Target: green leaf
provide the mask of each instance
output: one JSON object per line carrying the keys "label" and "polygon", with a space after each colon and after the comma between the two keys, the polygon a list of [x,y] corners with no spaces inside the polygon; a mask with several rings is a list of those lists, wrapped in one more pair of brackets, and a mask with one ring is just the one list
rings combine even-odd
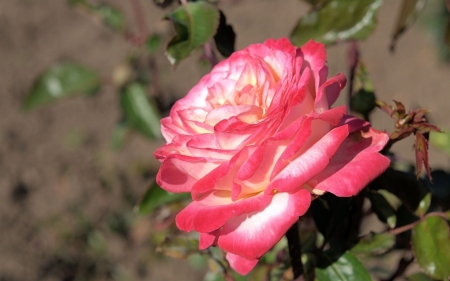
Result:
{"label": "green leaf", "polygon": [[121,88],[121,106],[124,112],[126,120],[129,125],[147,137],[153,139],[157,139],[162,137],[160,129],[160,114],[153,99],[148,99],[146,92],[146,88],[142,85],[138,83],[132,83]]}
{"label": "green leaf", "polygon": [[92,94],[97,92],[101,85],[101,79],[97,72],[85,66],[71,62],[67,62],[54,65],[48,69],[37,79],[24,102],[22,106],[23,110],[28,111],[38,106],[44,105],[64,97],[80,94]]}
{"label": "green leaf", "polygon": [[235,44],[235,40],[236,36],[233,30],[232,26],[228,25],[226,22],[226,18],[222,11],[220,11],[220,23],[217,32],[214,36],[215,43],[218,50],[224,57],[229,57],[235,50],[234,46]]}
{"label": "green leaf", "polygon": [[171,193],[164,190],[158,185],[154,182],[149,188],[145,194],[142,200],[138,206],[138,210],[139,214],[144,215],[150,214],[152,212],[157,208],[163,205],[192,198],[189,193]]}
{"label": "green leaf", "polygon": [[450,276],[450,236],[449,227],[446,220],[443,218],[435,216],[430,216],[415,226],[412,231],[412,246],[418,263],[425,272],[435,278],[442,280],[448,280]]}
{"label": "green leaf", "polygon": [[382,189],[378,189],[380,190],[377,190],[378,194],[382,195],[394,209],[397,209],[402,203],[398,197],[391,193],[386,190]]}
{"label": "green leaf", "polygon": [[450,156],[450,131],[446,130],[443,132],[430,132],[430,143],[439,149],[443,151],[448,155]]}
{"label": "green leaf", "polygon": [[434,279],[430,278],[430,277],[423,273],[418,273],[411,275],[408,277],[407,278],[408,281],[434,281]]}
{"label": "green leaf", "polygon": [[171,13],[167,14],[165,18],[172,21],[174,25],[176,33],[169,43],[166,50],[166,54],[171,64],[175,65],[185,58],[194,50],[210,40],[216,32],[219,24],[220,15],[218,9],[213,5],[202,1],[200,2],[190,3],[181,6]]}
{"label": "green leaf", "polygon": [[374,30],[376,23],[375,16],[384,0],[332,0],[327,2],[318,9],[314,9],[308,14],[301,18],[291,34],[291,38],[294,45],[300,46],[311,39],[327,44],[336,43],[343,40],[360,39],[364,39]]}
{"label": "green leaf", "polygon": [[332,254],[325,253],[321,255],[318,262],[318,266],[316,268],[316,275],[319,281],[370,281],[372,280],[368,272],[364,266],[360,263],[358,259],[349,252],[345,252],[342,256],[336,256]]}
{"label": "green leaf", "polygon": [[111,6],[103,4],[100,4],[93,7],[92,6],[92,10],[98,14],[105,24],[112,28],[113,30],[120,31],[124,31],[126,26],[126,23],[125,18],[121,10]]}
{"label": "green leaf", "polygon": [[424,215],[425,215],[429,208],[431,203],[431,193],[427,193],[424,197],[420,202],[418,207],[417,208],[415,212],[416,215],[420,217]]}
{"label": "green leaf", "polygon": [[395,245],[395,235],[385,232],[387,233],[376,234],[378,233],[372,233],[361,238],[359,242],[350,250],[352,254],[361,255],[379,255],[385,253]]}
{"label": "green leaf", "polygon": [[396,217],[395,210],[384,197],[380,194],[374,191],[370,192],[368,192],[368,197],[372,205],[372,208],[375,213],[379,219],[381,221],[388,224],[390,228],[394,228],[396,224],[397,219]]}

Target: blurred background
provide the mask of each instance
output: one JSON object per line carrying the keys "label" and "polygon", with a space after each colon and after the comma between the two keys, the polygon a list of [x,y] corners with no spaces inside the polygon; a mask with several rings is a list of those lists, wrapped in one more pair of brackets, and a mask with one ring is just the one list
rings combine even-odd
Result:
{"label": "blurred background", "polygon": [[[135,208],[153,179],[159,164],[153,157],[153,151],[164,142],[149,140],[136,133],[129,134],[120,149],[113,149],[111,138],[121,114],[114,79],[136,50],[121,34],[115,32],[87,13],[73,7],[63,0],[0,0],[0,281],[58,280],[201,280],[204,273],[194,260],[188,262],[167,258],[155,252],[155,236],[159,228],[150,217],[138,215]],[[450,69],[440,40],[435,40],[440,27],[445,28],[444,1],[430,1],[416,23],[398,40],[394,53],[389,48],[401,1],[386,0],[377,16],[378,24],[373,34],[360,44],[361,55],[374,85],[377,97],[389,103],[393,99],[403,102],[407,108],[423,107],[432,111],[429,118],[444,129],[450,127],[449,109]],[[230,0],[218,2],[237,35],[236,50],[272,38],[287,37],[300,17],[308,12],[309,6],[300,0]],[[37,77],[55,62],[75,61],[95,69],[106,82],[97,95],[90,97],[75,97],[61,100],[26,113],[21,110],[22,104]],[[170,101],[185,95],[209,69],[209,64],[200,61],[200,52],[193,54],[175,69],[169,64],[161,48],[154,56],[157,70],[159,87],[166,98],[166,109]],[[162,20],[165,12],[149,0],[141,0],[140,12],[144,15],[149,32],[160,34],[163,42],[167,42],[173,32],[169,22]],[[347,56],[348,44],[328,47],[329,75],[348,72]],[[116,0],[101,1],[121,9],[130,29],[139,30],[132,1]],[[430,160],[432,170],[449,167],[448,156],[431,147]],[[376,111],[372,118],[375,129],[391,131],[393,122],[382,111]],[[406,160],[412,161],[414,157],[411,140],[393,148]],[[345,97],[341,97],[337,104],[345,104]]]}

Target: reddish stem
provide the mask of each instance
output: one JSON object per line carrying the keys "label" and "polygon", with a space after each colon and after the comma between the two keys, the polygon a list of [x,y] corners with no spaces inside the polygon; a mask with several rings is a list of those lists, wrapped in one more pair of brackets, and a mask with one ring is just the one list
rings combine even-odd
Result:
{"label": "reddish stem", "polygon": [[353,93],[353,87],[355,76],[356,68],[358,64],[359,58],[359,54],[358,47],[356,41],[352,41],[349,46],[348,55],[348,62],[349,72],[350,79],[349,77],[348,92],[347,97],[348,109],[350,113],[352,109],[351,106],[351,100]]}
{"label": "reddish stem", "polygon": [[447,219],[447,217],[445,213],[441,212],[431,212],[422,217],[418,220],[412,223],[390,230],[389,233],[396,235],[412,229],[413,228],[418,224],[427,218],[433,216],[439,216],[445,218],[443,219]]}
{"label": "reddish stem", "polygon": [[208,42],[203,45],[203,49],[204,55],[208,60],[211,64],[211,67],[214,67],[218,62],[217,58],[214,52],[211,42]]}
{"label": "reddish stem", "polygon": [[130,3],[132,7],[135,18],[139,31],[138,39],[139,39],[137,43],[138,45],[142,45],[145,39],[148,35],[149,31],[143,10],[142,6],[139,0],[129,0]]}

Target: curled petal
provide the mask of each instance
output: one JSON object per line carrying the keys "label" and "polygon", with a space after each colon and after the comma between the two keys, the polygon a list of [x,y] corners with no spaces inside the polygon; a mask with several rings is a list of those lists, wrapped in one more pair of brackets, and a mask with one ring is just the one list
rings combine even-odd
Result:
{"label": "curled petal", "polygon": [[236,270],[239,274],[243,275],[247,275],[256,265],[258,263],[258,259],[249,260],[241,257],[237,255],[231,253],[227,253],[226,256],[227,261],[229,262],[232,268]]}
{"label": "curled petal", "polygon": [[308,182],[315,190],[327,191],[341,197],[346,197],[355,195],[361,191],[365,186],[382,173],[390,165],[390,160],[386,157],[378,153],[385,145],[389,139],[388,134],[371,129],[368,132],[356,131],[349,136],[334,155],[326,169],[321,173]]}
{"label": "curled petal", "polygon": [[255,212],[263,209],[270,204],[273,195],[267,195],[261,194],[234,202],[231,199],[231,191],[215,191],[197,201],[192,202],[177,215],[176,220],[177,227],[182,230],[187,231],[210,232],[218,229],[224,225],[226,221],[233,217],[242,215],[243,214]]}
{"label": "curled petal", "polygon": [[235,175],[243,163],[254,150],[254,147],[246,147],[231,158],[229,162],[224,162],[211,171],[200,178],[193,184],[191,192],[194,200],[201,197],[205,194],[214,190],[226,190],[230,191],[232,188]]}
{"label": "curled petal", "polygon": [[333,108],[326,111],[318,115],[317,118],[326,122],[334,126],[338,126],[338,125],[342,124],[342,120],[343,120],[347,113],[347,109],[346,106],[338,106],[340,107]]}
{"label": "curled petal", "polygon": [[316,97],[315,106],[316,109],[320,109],[320,111],[328,110],[331,105],[336,101],[339,95],[341,90],[345,87],[346,83],[346,77],[342,73],[330,78],[322,85],[320,87]]}
{"label": "curled petal", "polygon": [[233,253],[247,259],[252,260],[259,258],[279,241],[290,227],[306,212],[310,205],[311,200],[311,196],[309,192],[305,190],[301,190],[294,193],[278,193],[274,195],[270,204],[262,210],[258,211],[242,213],[231,218],[227,221],[223,227],[217,243],[221,248],[228,252]]}
{"label": "curled petal", "polygon": [[176,193],[183,192],[190,192],[193,185],[196,181],[193,177],[185,173],[179,167],[173,163],[174,158],[169,158],[164,161],[159,170],[157,174],[156,179],[157,184],[167,191]]}
{"label": "curled petal", "polygon": [[333,156],[339,148],[342,143],[347,137],[349,133],[348,126],[345,125],[332,130],[311,147],[303,154],[294,160],[271,181],[265,192],[267,194],[271,194],[274,190],[284,192],[291,192],[302,187],[303,184],[313,177],[317,175],[325,169]]}
{"label": "curled petal", "polygon": [[307,43],[300,47],[298,51],[304,59],[304,67],[309,67],[313,73],[314,87],[316,93],[318,90],[320,85],[324,83],[327,77],[328,73],[328,68],[325,64],[326,60],[326,51],[324,45],[311,40],[307,42]]}
{"label": "curled petal", "polygon": [[199,249],[202,250],[203,250],[217,243],[218,236],[220,233],[221,229],[217,229],[217,230],[207,233],[202,233],[202,231],[199,235]]}

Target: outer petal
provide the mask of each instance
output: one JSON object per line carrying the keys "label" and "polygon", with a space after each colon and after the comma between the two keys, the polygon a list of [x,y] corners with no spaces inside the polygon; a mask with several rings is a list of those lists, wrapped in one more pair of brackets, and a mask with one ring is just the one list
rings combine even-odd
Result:
{"label": "outer petal", "polygon": [[157,184],[166,190],[170,192],[190,192],[192,187],[196,182],[196,180],[181,170],[172,162],[173,158],[167,158],[163,163],[160,168],[156,177]]}
{"label": "outer petal", "polygon": [[345,87],[346,83],[346,77],[341,73],[337,75],[330,78],[322,85],[320,87],[316,97],[315,103],[315,107],[322,110],[327,110],[337,99],[339,95],[341,90]]}
{"label": "outer petal", "polygon": [[248,274],[256,265],[258,263],[258,259],[249,260],[241,257],[237,255],[230,253],[226,253],[226,258],[230,264],[232,268],[236,270],[239,274],[244,275]]}
{"label": "outer petal", "polygon": [[310,67],[314,75],[314,84],[316,92],[319,88],[325,81],[327,77],[328,73],[328,69],[325,65],[326,59],[326,53],[325,46],[310,39],[307,43],[300,47],[300,55],[304,57],[304,65]]}
{"label": "outer petal", "polygon": [[157,183],[163,188],[171,192],[187,192],[191,191],[194,184],[198,182],[198,179],[203,178],[208,174],[219,166],[224,161],[219,159],[196,157],[187,156],[176,154],[169,154],[162,164],[156,178]]}
{"label": "outer petal", "polygon": [[388,158],[378,153],[385,145],[389,138],[387,134],[382,132],[377,131],[370,128],[368,132],[357,131],[351,134],[341,146],[330,162],[327,168],[321,173],[309,182],[311,186],[318,190],[327,191],[341,197],[352,196],[360,192],[363,188],[380,174],[388,167],[390,162]]}
{"label": "outer petal", "polygon": [[201,197],[215,189],[224,190],[231,190],[234,178],[237,172],[245,160],[248,156],[254,149],[253,147],[246,147],[235,155],[230,161],[222,163],[222,164],[198,180],[192,187],[191,194],[192,192],[192,198],[195,200]]}
{"label": "outer petal", "polygon": [[328,165],[331,159],[348,135],[348,126],[345,125],[334,129],[327,134],[317,142],[304,153],[293,161],[275,177],[265,191],[266,194],[270,194],[275,190],[282,192],[291,192],[294,190],[301,188],[301,186],[309,180],[323,171]]}
{"label": "outer petal", "polygon": [[220,234],[221,229],[217,229],[217,230],[207,233],[199,233],[199,249],[202,250],[203,250],[213,245],[217,242],[218,235]]}
{"label": "outer petal", "polygon": [[240,256],[250,260],[258,259],[279,241],[286,232],[298,219],[298,217],[304,214],[310,206],[311,198],[311,194],[304,189],[294,193],[278,193],[274,195],[271,203],[264,210],[246,213],[238,215],[229,219],[224,226],[217,242],[220,247],[226,251]]}
{"label": "outer petal", "polygon": [[273,195],[266,195],[262,194],[238,201],[234,202],[231,199],[231,191],[215,191],[200,200],[192,202],[177,215],[176,220],[177,227],[182,230],[187,231],[195,230],[199,232],[210,232],[216,230],[224,225],[232,217],[259,211],[263,209],[270,204]]}
{"label": "outer petal", "polygon": [[[312,129],[311,131],[312,118],[306,118],[303,122],[298,125],[298,130],[296,134],[292,139],[292,141],[288,144],[286,148],[280,156],[276,161],[274,168],[272,171],[270,179],[272,180],[283,168],[287,166],[289,162],[289,158],[290,158],[298,152],[308,139],[311,135]],[[295,124],[297,123],[292,123]]]}
{"label": "outer petal", "polygon": [[289,40],[290,39],[285,38],[281,38],[277,40],[275,39],[270,38],[265,41],[264,44],[270,48],[279,50],[289,54],[292,56],[294,56],[296,51],[296,49]]}
{"label": "outer petal", "polygon": [[338,106],[340,107],[333,108],[326,111],[318,115],[317,118],[326,122],[334,126],[337,126],[341,124],[345,115],[347,114],[347,110],[346,106]]}

